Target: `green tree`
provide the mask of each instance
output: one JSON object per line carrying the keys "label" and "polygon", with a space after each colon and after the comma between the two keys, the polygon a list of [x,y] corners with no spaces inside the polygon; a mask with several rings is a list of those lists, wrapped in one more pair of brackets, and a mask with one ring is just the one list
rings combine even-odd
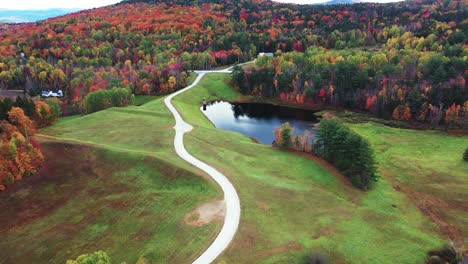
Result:
{"label": "green tree", "polygon": [[85,98],[84,105],[84,111],[87,113],[91,113],[105,109],[111,107],[120,107],[134,104],[134,97],[130,90],[126,88],[114,88],[110,90],[100,90],[93,92],[89,93]]}
{"label": "green tree", "polygon": [[16,99],[15,103],[13,103],[13,106],[16,107],[23,109],[24,113],[30,118],[34,118],[36,109],[35,103],[32,99],[28,98],[23,98],[19,96]]}
{"label": "green tree", "polygon": [[283,124],[281,130],[281,135],[280,148],[284,150],[290,148],[292,144],[292,136],[293,130],[288,122],[287,122]]}
{"label": "green tree", "polygon": [[50,109],[50,114],[51,124],[54,124],[57,120],[62,114],[62,110],[58,99],[54,98],[50,98],[46,99],[46,101],[47,105],[49,105]]}
{"label": "green tree", "polygon": [[294,130],[290,125],[288,122],[282,124],[279,128],[275,129],[274,133],[275,135],[275,139],[273,143],[274,146],[277,146],[284,150],[288,149],[292,147],[293,147],[293,138]]}
{"label": "green tree", "polygon": [[13,101],[8,97],[7,97],[2,100],[0,100],[0,120],[4,120],[8,118],[8,113],[11,109],[13,106]]}
{"label": "green tree", "polygon": [[325,119],[320,122],[320,129],[317,135],[317,142],[314,151],[319,155],[336,166],[345,175],[351,179],[354,185],[364,190],[368,190],[370,181],[377,181],[377,172],[373,152],[371,147],[367,140],[351,130],[338,120],[334,119]]}
{"label": "green tree", "polygon": [[248,92],[245,83],[245,73],[241,66],[235,65],[232,72],[232,79],[234,86],[236,86],[239,90],[240,92],[244,94]]}

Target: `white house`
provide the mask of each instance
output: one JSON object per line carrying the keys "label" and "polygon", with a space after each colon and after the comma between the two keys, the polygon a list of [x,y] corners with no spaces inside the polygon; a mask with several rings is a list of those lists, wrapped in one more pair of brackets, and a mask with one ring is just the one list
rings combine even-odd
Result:
{"label": "white house", "polygon": [[274,57],[274,53],[266,53],[262,52],[258,54],[258,57],[264,57],[262,56],[270,57]]}

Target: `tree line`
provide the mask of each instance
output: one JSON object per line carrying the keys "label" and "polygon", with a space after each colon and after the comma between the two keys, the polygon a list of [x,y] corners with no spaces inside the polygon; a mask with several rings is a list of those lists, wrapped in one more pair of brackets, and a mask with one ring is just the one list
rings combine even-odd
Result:
{"label": "tree line", "polygon": [[468,127],[468,91],[466,87],[466,70],[468,63],[466,50],[455,53],[431,51],[418,51],[411,48],[368,51],[362,50],[330,50],[314,47],[302,52],[279,53],[275,58],[263,57],[258,58],[253,66],[246,69],[235,67],[232,74],[232,83],[243,93],[263,97],[273,97],[285,102],[315,106],[329,105],[370,112],[382,118],[428,123],[436,127],[443,123],[447,126]]}

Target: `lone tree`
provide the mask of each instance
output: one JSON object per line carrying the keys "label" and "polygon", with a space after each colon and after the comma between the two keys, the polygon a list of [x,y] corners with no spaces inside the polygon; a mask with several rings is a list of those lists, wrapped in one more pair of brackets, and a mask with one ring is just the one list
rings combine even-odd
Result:
{"label": "lone tree", "polygon": [[281,149],[285,150],[290,148],[292,144],[292,136],[294,132],[294,130],[287,121],[279,128],[275,130],[275,141],[276,145],[280,147]]}
{"label": "lone tree", "polygon": [[468,163],[468,149],[467,147],[463,155],[464,162],[465,161],[467,161]]}
{"label": "lone tree", "polygon": [[343,174],[350,178],[354,185],[364,190],[368,190],[370,181],[377,181],[376,167],[372,148],[367,140],[351,130],[338,120],[334,119],[325,119],[320,122],[320,129],[316,137],[317,141],[314,149],[317,154],[336,166]]}

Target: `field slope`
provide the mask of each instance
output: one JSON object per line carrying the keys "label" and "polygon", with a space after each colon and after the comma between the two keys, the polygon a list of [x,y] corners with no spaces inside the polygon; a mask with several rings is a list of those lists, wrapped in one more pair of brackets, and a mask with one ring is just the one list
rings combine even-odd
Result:
{"label": "field slope", "polygon": [[221,227],[220,219],[202,225],[194,224],[199,216],[192,211],[202,204],[221,199],[221,191],[199,171],[191,167],[177,157],[173,148],[173,118],[159,98],[139,107],[114,108],[88,115],[63,118],[54,126],[41,130],[37,139],[41,141],[47,160],[45,167],[39,174],[25,180],[0,195],[0,250],[2,256],[0,263],[62,263],[81,254],[102,250],[106,251],[115,263],[134,263],[143,257],[150,263],[188,263],[196,258],[212,241]]}
{"label": "field slope", "polygon": [[237,133],[214,128],[199,109],[203,97],[212,100],[219,99],[236,100],[241,97],[224,81],[229,75],[211,74],[205,77],[198,86],[174,98],[174,104],[185,120],[195,126],[194,130],[186,136],[185,141],[189,152],[219,169],[230,178],[238,191],[242,207],[242,213],[239,231],[231,246],[220,259],[228,263],[301,263],[311,251],[320,251],[329,256],[336,263],[421,263],[424,259],[427,251],[444,243],[444,237],[440,235],[437,226],[421,213],[403,193],[396,191],[385,177],[376,185],[374,190],[367,193],[356,190],[347,183],[342,176],[332,173],[308,157],[280,151],[265,145],[256,144],[246,137]]}

